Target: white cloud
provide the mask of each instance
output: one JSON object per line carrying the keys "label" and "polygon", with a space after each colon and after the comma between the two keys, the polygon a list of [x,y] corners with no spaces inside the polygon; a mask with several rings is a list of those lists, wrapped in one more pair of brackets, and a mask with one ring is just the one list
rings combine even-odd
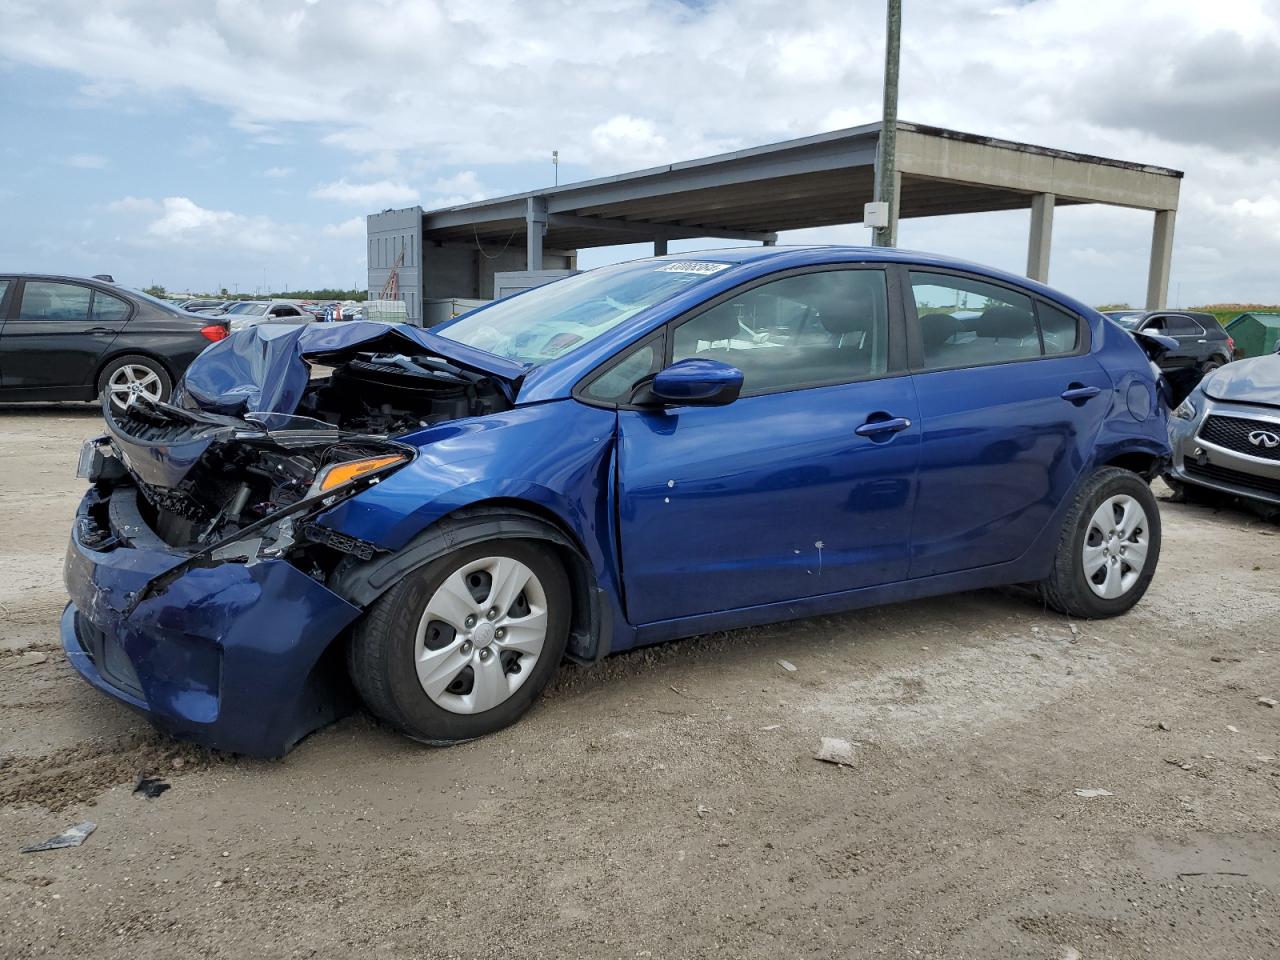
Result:
{"label": "white cloud", "polygon": [[[397,3],[369,0],[320,5],[154,0],[86,9],[80,0],[5,3],[0,62],[72,73],[98,109],[129,110],[150,99],[211,105],[259,142],[312,138],[329,146],[336,166],[313,195],[360,208],[463,202],[488,192],[475,181],[444,186],[460,168],[517,190],[549,181],[552,148],[577,175],[604,175],[874,120],[879,115],[884,4],[826,0],[683,3],[666,0],[586,0],[573,4],[512,0]],[[913,0],[904,19],[901,114],[904,119],[1185,169],[1173,273],[1212,296],[1280,297],[1280,227],[1271,207],[1280,190],[1280,93],[1280,9],[1275,0],[1035,0]],[[1066,207],[1056,216],[1052,279],[1089,298],[1141,300],[1150,215]],[[912,239],[1018,269],[1025,261],[1026,217],[1016,214],[903,226]],[[1214,247],[1222,257],[1210,264],[1193,245]],[[422,50],[450,50],[448,69]],[[865,229],[818,234],[866,240]]]}
{"label": "white cloud", "polygon": [[99,154],[85,153],[78,153],[66,157],[63,162],[68,166],[80,169],[98,170],[106,168],[109,163],[108,158]]}
{"label": "white cloud", "polygon": [[291,176],[295,171],[293,167],[285,166],[273,166],[263,171],[262,176],[269,178],[286,178]]}
{"label": "white cloud", "polygon": [[327,225],[322,228],[321,232],[324,236],[337,238],[362,237],[366,236],[367,224],[365,216],[355,216],[339,223]]}
{"label": "white cloud", "polygon": [[107,204],[107,209],[113,212],[122,213],[140,213],[144,214],[157,213],[161,207],[156,201],[149,198],[141,198],[130,195]]}
{"label": "white cloud", "polygon": [[368,209],[413,205],[419,201],[419,192],[406,183],[388,180],[384,180],[368,183],[352,183],[343,178],[337,181],[320,185],[310,193],[312,197],[362,207]]}

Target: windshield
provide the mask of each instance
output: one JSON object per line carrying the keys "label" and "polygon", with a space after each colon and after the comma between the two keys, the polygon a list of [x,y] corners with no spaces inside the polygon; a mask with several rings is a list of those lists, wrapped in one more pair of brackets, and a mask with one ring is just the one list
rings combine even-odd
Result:
{"label": "windshield", "polygon": [[251,302],[238,302],[227,309],[227,314],[250,315],[261,315],[265,314],[268,308],[268,304]]}
{"label": "windshield", "polygon": [[465,315],[433,332],[445,338],[521,363],[536,365],[552,361],[604,334],[637,313],[711,277],[728,268],[731,264],[703,260],[697,261],[646,260],[602,268],[560,280]]}

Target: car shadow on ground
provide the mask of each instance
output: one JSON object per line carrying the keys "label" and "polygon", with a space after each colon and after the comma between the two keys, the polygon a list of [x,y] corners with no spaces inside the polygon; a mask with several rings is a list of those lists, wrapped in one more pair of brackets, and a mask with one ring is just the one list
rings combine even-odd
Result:
{"label": "car shadow on ground", "polygon": [[52,416],[93,418],[101,416],[100,406],[95,402],[83,402],[68,401],[64,402],[46,402],[10,403],[0,402],[0,417],[41,417]]}

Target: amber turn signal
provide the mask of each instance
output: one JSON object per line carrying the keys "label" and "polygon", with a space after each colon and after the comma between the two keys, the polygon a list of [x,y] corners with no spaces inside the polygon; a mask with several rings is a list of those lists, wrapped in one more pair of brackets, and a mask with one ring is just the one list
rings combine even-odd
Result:
{"label": "amber turn signal", "polygon": [[328,492],[360,478],[407,460],[404,455],[386,455],[336,464],[325,468],[318,477],[314,489],[316,493]]}

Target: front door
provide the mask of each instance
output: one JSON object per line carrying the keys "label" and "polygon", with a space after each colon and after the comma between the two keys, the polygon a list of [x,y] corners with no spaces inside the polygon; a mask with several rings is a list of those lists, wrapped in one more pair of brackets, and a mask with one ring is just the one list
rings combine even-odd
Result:
{"label": "front door", "polygon": [[667,363],[696,356],[717,358],[744,371],[743,395],[730,406],[619,410],[618,477],[622,563],[628,618],[639,624],[820,595],[904,579],[909,559],[909,532],[919,447],[916,398],[910,376],[904,376],[899,317],[891,324],[885,272],[879,269],[824,269],[763,281],[719,299],[667,332]]}
{"label": "front door", "polygon": [[91,386],[98,359],[124,327],[129,311],[128,304],[119,298],[103,293],[98,295],[96,307],[93,288],[69,282],[28,279],[22,282],[15,293],[19,300],[0,332],[0,355],[4,356],[1,387],[16,390],[34,390]]}

